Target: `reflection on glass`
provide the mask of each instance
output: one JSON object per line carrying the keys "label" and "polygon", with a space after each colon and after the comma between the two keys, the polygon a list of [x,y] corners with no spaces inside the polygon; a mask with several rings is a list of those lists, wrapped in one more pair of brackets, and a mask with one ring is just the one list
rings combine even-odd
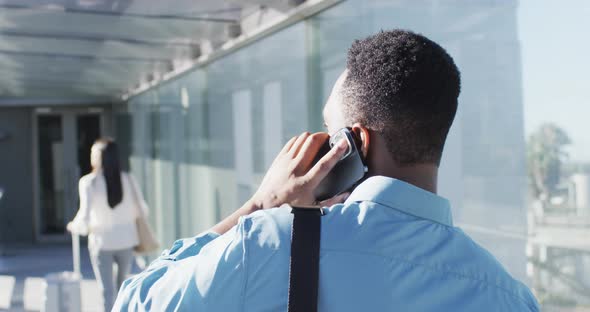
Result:
{"label": "reflection on glass", "polygon": [[565,3],[544,0],[538,1],[524,0],[519,2],[518,13],[518,28],[521,44],[524,108],[524,123],[526,138],[528,185],[528,221],[527,270],[537,297],[545,311],[590,311],[590,142],[587,82],[587,74],[590,70],[590,61],[587,56],[590,52],[590,43],[580,38],[590,26],[590,20],[586,19],[590,11],[590,2],[577,0]]}
{"label": "reflection on glass", "polygon": [[571,160],[568,148],[572,143],[570,137],[562,127],[552,123],[544,123],[530,135],[527,144],[530,200],[529,215],[528,273],[533,279],[532,283],[537,293],[539,300],[547,306],[575,306],[590,302],[590,220],[590,162]]}

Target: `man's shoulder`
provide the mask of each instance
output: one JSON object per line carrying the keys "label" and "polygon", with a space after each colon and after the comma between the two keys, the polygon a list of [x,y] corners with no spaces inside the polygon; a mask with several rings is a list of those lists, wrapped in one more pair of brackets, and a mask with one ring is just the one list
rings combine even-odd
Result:
{"label": "man's shoulder", "polygon": [[[241,218],[241,222],[244,238],[251,244],[255,244],[260,247],[272,249],[290,249],[291,232],[293,219],[293,214],[291,213],[292,207],[286,204],[276,208],[266,209],[257,211]],[[324,231],[326,223],[331,223],[336,222],[328,215],[323,216],[321,220],[327,220],[322,222],[322,232]],[[333,209],[342,206],[342,203],[331,207],[325,207],[326,211],[334,211]],[[340,215],[339,219],[345,219]]]}
{"label": "man's shoulder", "polygon": [[269,209],[259,210],[242,218],[241,222],[243,227],[243,234],[245,239],[255,241],[262,246],[274,249],[281,247],[280,240],[290,239],[290,232],[293,218],[291,212],[291,207],[287,205],[284,205],[280,207]]}
{"label": "man's shoulder", "polygon": [[495,289],[499,292],[504,293],[518,302],[525,305],[532,311],[538,311],[538,305],[534,296],[530,290],[525,284],[513,277],[503,265],[485,248],[475,241],[460,228],[454,227],[453,232],[455,244],[451,248],[461,248],[460,259],[457,263],[462,263],[462,269],[456,269],[455,272],[459,274],[465,274],[465,276],[479,281],[484,284]]}
{"label": "man's shoulder", "polygon": [[[279,207],[269,209],[259,210],[246,216],[242,217],[242,222],[245,235],[250,237],[257,236],[261,234],[268,238],[273,237],[268,235],[271,234],[279,235],[282,237],[290,238],[293,216],[291,212],[292,207],[286,204]],[[342,211],[343,204],[338,204],[333,206],[323,208],[326,212]],[[327,219],[331,222],[334,222],[332,214],[329,213],[321,219]],[[337,219],[344,219],[344,213],[339,212]]]}

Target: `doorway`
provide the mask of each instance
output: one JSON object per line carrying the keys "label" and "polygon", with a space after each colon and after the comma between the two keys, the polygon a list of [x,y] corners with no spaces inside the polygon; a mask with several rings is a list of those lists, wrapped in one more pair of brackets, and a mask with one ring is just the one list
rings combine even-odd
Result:
{"label": "doorway", "polygon": [[103,108],[71,109],[39,108],[34,112],[34,133],[36,181],[35,235],[37,241],[66,241],[69,237],[66,228],[67,223],[74,217],[78,209],[78,179],[91,171],[90,160],[90,149],[93,142],[103,134],[105,129],[105,120]]}

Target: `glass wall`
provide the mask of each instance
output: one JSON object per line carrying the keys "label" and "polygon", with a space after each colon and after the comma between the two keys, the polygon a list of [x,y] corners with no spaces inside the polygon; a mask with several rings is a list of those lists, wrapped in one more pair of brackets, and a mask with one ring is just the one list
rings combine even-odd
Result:
{"label": "glass wall", "polygon": [[256,43],[239,50],[207,66],[193,71],[131,99],[116,112],[121,120],[129,113],[132,123],[132,127],[120,125],[122,136],[118,139],[126,142],[128,129],[133,129],[128,142],[121,145],[129,145],[131,170],[140,180],[153,216],[151,220],[164,246],[170,245],[176,238],[193,235],[204,230],[239,207],[256,189],[266,169],[287,139],[310,128],[307,84],[306,23],[299,23],[274,34]]}
{"label": "glass wall", "polygon": [[590,29],[590,4],[581,0],[564,3],[552,1],[373,1],[349,0],[236,51],[231,54],[131,99],[126,107],[132,121],[129,146],[131,170],[141,181],[152,210],[154,226],[166,247],[176,238],[197,234],[233,211],[252,194],[274,155],[288,138],[305,130],[321,130],[321,110],[335,80],[345,66],[347,49],[354,40],[385,29],[404,28],[420,32],[441,44],[454,57],[462,75],[462,89],[458,113],[445,149],[439,181],[440,193],[452,201],[455,224],[492,252],[515,277],[534,287],[535,294],[546,310],[590,306],[590,149],[590,138],[585,105],[587,101],[585,74],[590,72],[590,45],[583,37],[583,30]]}

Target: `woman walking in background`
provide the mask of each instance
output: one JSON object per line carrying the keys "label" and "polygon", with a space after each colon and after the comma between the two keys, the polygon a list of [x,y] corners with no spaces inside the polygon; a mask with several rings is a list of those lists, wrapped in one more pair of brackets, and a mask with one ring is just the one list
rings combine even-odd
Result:
{"label": "woman walking in background", "polygon": [[[147,211],[147,206],[135,180],[131,175],[120,170],[119,157],[116,144],[111,138],[103,138],[96,141],[91,148],[91,158],[92,172],[82,177],[79,182],[79,188],[80,208],[73,221],[68,224],[67,228],[70,232],[81,235],[88,235],[88,247],[94,272],[103,296],[105,311],[110,311],[118,289],[131,270],[134,247],[138,245],[139,241],[136,225],[136,220],[141,214],[145,215]],[[118,271],[115,284],[113,273],[113,263],[117,263]]]}

